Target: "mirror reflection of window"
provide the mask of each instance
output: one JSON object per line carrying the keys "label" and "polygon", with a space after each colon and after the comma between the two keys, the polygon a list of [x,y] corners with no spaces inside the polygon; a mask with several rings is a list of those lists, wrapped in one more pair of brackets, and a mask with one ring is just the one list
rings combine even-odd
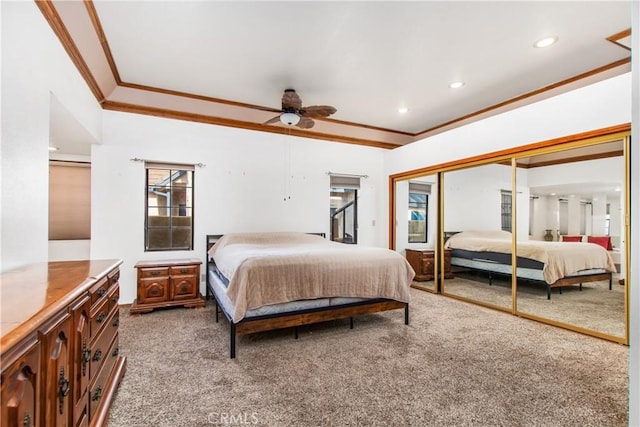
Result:
{"label": "mirror reflection of window", "polygon": [[414,182],[409,182],[408,211],[408,243],[427,243],[428,213],[428,207],[429,195],[431,191],[431,185],[429,184]]}

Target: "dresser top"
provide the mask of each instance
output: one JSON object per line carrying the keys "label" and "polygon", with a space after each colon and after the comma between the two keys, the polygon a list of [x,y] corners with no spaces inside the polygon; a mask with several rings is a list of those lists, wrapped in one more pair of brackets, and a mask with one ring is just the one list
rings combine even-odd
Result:
{"label": "dresser top", "polygon": [[1,351],[37,328],[42,321],[71,303],[90,288],[96,282],[122,263],[122,260],[93,260],[50,262],[31,264],[0,274],[0,323]]}

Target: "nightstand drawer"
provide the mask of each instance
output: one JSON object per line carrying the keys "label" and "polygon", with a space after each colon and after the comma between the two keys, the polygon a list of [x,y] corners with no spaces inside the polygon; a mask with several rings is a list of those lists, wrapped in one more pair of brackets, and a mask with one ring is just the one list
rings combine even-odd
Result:
{"label": "nightstand drawer", "polygon": [[139,278],[150,278],[165,277],[169,276],[169,268],[165,267],[158,268],[139,268]]}
{"label": "nightstand drawer", "polygon": [[193,265],[189,266],[176,266],[170,267],[170,275],[172,276],[183,275],[197,275],[199,271],[199,266],[196,266]]}

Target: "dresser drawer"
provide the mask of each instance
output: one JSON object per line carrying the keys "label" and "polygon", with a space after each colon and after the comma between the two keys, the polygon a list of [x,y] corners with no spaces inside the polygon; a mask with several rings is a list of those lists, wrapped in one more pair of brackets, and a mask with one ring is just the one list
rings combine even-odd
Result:
{"label": "dresser drawer", "polygon": [[118,307],[119,297],[120,293],[119,286],[117,285],[109,289],[109,292],[107,296],[109,307],[109,311],[111,311],[114,307]]}
{"label": "dresser drawer", "polygon": [[89,320],[90,326],[89,330],[91,339],[94,340],[99,334],[102,328],[106,323],[109,312],[109,299],[104,298],[96,306],[92,306],[90,313]]}
{"label": "dresser drawer", "polygon": [[92,418],[96,414],[108,385],[108,381],[112,370],[118,357],[119,350],[118,349],[119,342],[118,335],[116,334],[104,357],[104,364],[98,372],[97,378],[95,380],[90,386],[89,391],[89,417]]}
{"label": "dresser drawer", "polygon": [[108,355],[108,351],[114,337],[117,333],[119,321],[119,312],[115,309],[110,315],[105,323],[105,326],[98,336],[93,342],[90,347],[91,351],[89,366],[89,381],[91,382],[98,373],[104,361]]}
{"label": "dresser drawer", "polygon": [[139,278],[156,278],[165,277],[169,276],[169,267],[150,267],[146,268],[138,268],[139,274]]}
{"label": "dresser drawer", "polygon": [[107,274],[110,288],[118,284],[120,275],[120,271],[121,270],[117,269]]}
{"label": "dresser drawer", "polygon": [[108,289],[110,285],[107,277],[105,277],[90,288],[89,292],[92,306],[94,305],[102,298],[107,294]]}

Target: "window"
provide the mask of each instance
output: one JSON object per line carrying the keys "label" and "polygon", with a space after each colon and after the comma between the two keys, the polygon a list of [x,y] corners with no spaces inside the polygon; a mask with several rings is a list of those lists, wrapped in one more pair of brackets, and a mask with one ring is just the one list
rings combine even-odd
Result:
{"label": "window", "polygon": [[512,232],[512,195],[511,191],[507,190],[501,190],[501,230]]}
{"label": "window", "polygon": [[409,182],[408,209],[408,243],[427,243],[428,211],[428,201],[431,190],[431,185],[423,183]]}
{"label": "window", "polygon": [[194,183],[194,167],[190,165],[179,165],[163,164],[146,162],[146,204],[145,227],[145,251],[193,250],[193,205]]}
{"label": "window", "polygon": [[357,193],[360,186],[360,177],[356,177],[336,175],[331,175],[330,180],[330,240],[348,244],[357,244]]}

